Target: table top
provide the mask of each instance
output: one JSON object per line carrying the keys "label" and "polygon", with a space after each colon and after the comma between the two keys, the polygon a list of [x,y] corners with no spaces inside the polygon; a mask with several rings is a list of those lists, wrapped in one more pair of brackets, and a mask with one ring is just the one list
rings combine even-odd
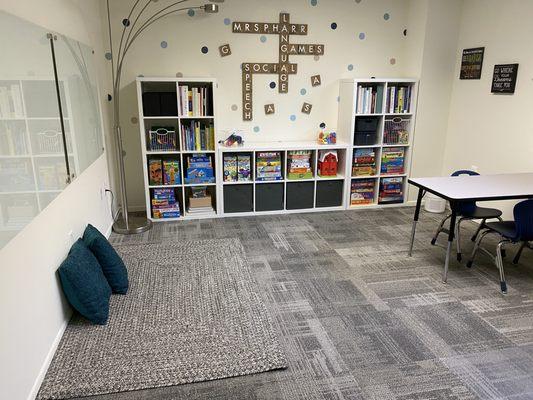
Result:
{"label": "table top", "polygon": [[509,174],[481,175],[475,176],[464,175],[456,177],[437,177],[413,178],[409,179],[409,183],[448,200],[465,201],[470,201],[520,199],[533,198],[533,173],[513,173]]}

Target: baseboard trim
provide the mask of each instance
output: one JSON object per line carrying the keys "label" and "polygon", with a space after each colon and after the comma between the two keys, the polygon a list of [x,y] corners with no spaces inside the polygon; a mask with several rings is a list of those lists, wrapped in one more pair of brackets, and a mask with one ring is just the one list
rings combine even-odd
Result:
{"label": "baseboard trim", "polygon": [[57,334],[38,375],[27,399],[28,400],[35,400],[38,394],[40,388],[48,370],[57,349],[64,333],[68,325],[70,318],[70,314],[65,320]]}

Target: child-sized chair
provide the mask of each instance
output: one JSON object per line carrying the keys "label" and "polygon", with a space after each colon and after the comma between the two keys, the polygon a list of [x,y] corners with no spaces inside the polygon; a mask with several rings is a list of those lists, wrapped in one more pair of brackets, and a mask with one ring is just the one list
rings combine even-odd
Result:
{"label": "child-sized chair", "polygon": [[[498,219],[501,221],[502,212],[498,209],[481,207],[477,206],[475,201],[459,203],[457,212],[458,220],[455,227],[455,233],[457,253],[457,260],[462,261],[461,247],[460,228],[461,223],[465,220],[482,220],[477,230],[471,239],[472,241],[476,240],[479,233],[485,227],[487,219]],[[438,237],[441,232],[448,233],[446,228],[444,228],[444,223],[453,215],[449,214],[441,221],[435,234],[431,242],[432,245],[435,245]],[[468,170],[459,170],[454,172],[451,176],[455,177],[463,175],[475,176],[479,175],[477,172]]]}
{"label": "child-sized chair", "polygon": [[[513,262],[517,263],[523,249],[531,241],[533,241],[533,199],[519,202],[513,209],[514,221],[509,221],[491,222],[486,224],[486,230],[481,233],[477,239],[470,259],[467,264],[468,268],[472,266],[474,258],[477,252],[480,248],[492,258],[499,270],[500,278],[500,286],[503,294],[507,294],[507,287],[504,272],[502,253],[503,248],[507,243],[516,244],[521,243],[521,246]],[[496,256],[480,246],[483,239],[488,233],[493,233],[498,234],[501,238],[496,247]]]}

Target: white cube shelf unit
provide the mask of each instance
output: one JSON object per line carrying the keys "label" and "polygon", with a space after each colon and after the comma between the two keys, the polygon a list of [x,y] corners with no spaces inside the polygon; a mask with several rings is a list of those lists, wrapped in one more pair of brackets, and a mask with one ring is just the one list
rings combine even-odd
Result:
{"label": "white cube shelf unit", "polygon": [[[340,143],[329,145],[321,145],[314,141],[284,141],[282,142],[251,142],[239,147],[219,147],[219,164],[217,180],[220,184],[220,192],[219,196],[223,215],[228,216],[238,216],[262,214],[290,213],[335,210],[342,210],[346,208],[346,201],[347,197],[345,193],[347,172],[346,167],[347,156],[350,149],[349,143]],[[257,160],[265,153],[279,153],[281,160],[281,173],[278,180],[262,180],[258,175]],[[288,175],[289,155],[295,151],[311,152],[311,175],[300,178]],[[250,173],[245,176],[245,180],[229,181],[225,180],[226,162],[235,156],[238,160],[240,155],[250,162]],[[338,161],[338,167],[337,174],[333,176],[319,176],[318,159],[319,151],[333,150],[337,153]]]}
{"label": "white cube shelf unit", "polygon": [[346,203],[348,209],[404,204],[407,200],[407,178],[410,172],[416,112],[418,80],[413,79],[352,79],[340,81],[340,98],[337,130],[341,137],[349,137],[350,144],[347,152]]}
{"label": "white cube shelf unit", "polygon": [[[137,77],[137,87],[140,135],[141,141],[147,217],[156,222],[188,219],[211,218],[220,213],[216,176],[218,161],[216,138],[216,96],[217,84],[216,80],[207,78],[159,78]],[[152,200],[159,189],[172,189],[179,208],[179,216],[162,218],[161,213],[152,207]],[[187,171],[189,160],[200,161],[204,155],[211,163],[213,180],[203,181],[210,176],[199,168],[190,168],[195,170],[189,175]],[[210,205],[203,204],[199,207],[189,207],[194,190],[206,186]],[[184,87],[191,91],[196,88],[194,96],[186,102],[182,100],[188,96],[182,92]],[[179,174],[175,174],[176,166],[179,166]],[[175,215],[170,211],[166,215]]]}

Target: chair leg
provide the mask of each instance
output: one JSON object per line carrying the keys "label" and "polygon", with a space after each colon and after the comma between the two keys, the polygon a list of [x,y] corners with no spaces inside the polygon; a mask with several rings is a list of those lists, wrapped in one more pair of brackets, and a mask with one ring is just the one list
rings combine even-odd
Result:
{"label": "chair leg", "polygon": [[471,241],[474,242],[476,241],[477,237],[482,229],[483,229],[485,225],[486,219],[483,219],[479,225],[479,226],[476,231],[474,235],[471,237]]}
{"label": "chair leg", "polygon": [[502,255],[502,249],[505,244],[510,242],[507,240],[503,240],[498,243],[496,250],[496,264],[499,270],[500,278],[500,286],[502,294],[507,294],[507,287],[505,278],[503,262]]}
{"label": "chair leg", "polygon": [[478,235],[477,239],[471,254],[469,261],[468,261],[466,267],[471,268],[473,264],[474,259],[478,251],[480,246],[483,239],[487,234],[491,232],[491,231],[487,229],[485,231]]}
{"label": "chair leg", "polygon": [[455,234],[456,240],[457,256],[457,260],[460,262],[462,259],[461,244],[460,229],[460,225],[462,221],[466,219],[467,218],[460,218],[458,221],[457,225],[456,223],[456,230]]}
{"label": "chair leg", "polygon": [[431,243],[432,245],[436,245],[435,244],[439,235],[443,230],[443,227],[445,223],[451,216],[451,214],[442,219],[435,233],[433,238],[432,238]]}
{"label": "chair leg", "polygon": [[528,242],[523,241],[521,245],[515,256],[513,260],[513,264],[518,264],[519,261],[523,250],[527,245]]}

